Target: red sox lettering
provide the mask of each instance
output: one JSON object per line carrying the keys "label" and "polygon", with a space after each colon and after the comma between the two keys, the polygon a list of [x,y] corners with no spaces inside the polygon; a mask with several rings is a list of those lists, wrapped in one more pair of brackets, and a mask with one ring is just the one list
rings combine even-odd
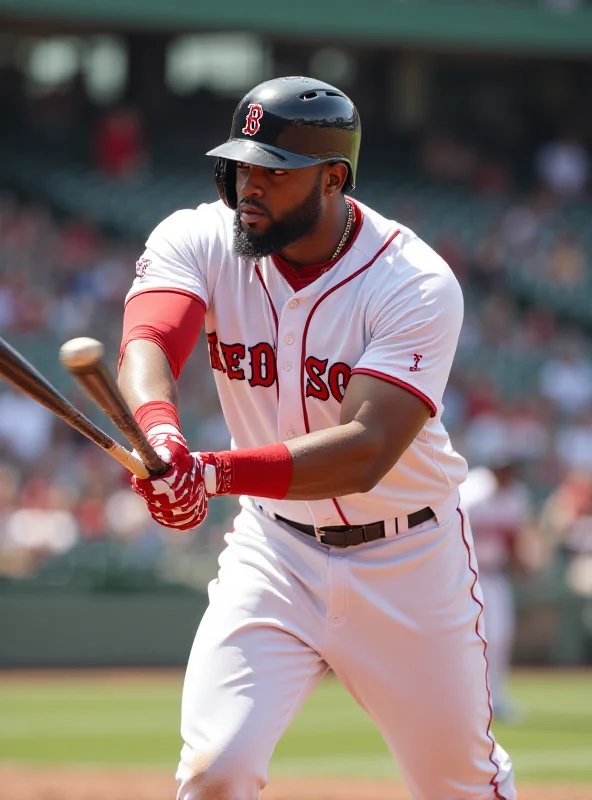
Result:
{"label": "red sox lettering", "polygon": [[250,373],[249,384],[254,387],[259,386],[266,388],[273,386],[276,382],[277,374],[277,368],[275,355],[273,347],[268,342],[261,342],[248,348],[250,359]]}
{"label": "red sox lettering", "polygon": [[[272,345],[263,341],[248,348],[242,343],[229,344],[219,341],[217,334],[214,330],[206,334],[209,350],[210,362],[212,369],[225,373],[230,380],[247,380],[250,386],[270,388],[277,382],[277,366],[275,354]],[[331,397],[341,404],[351,375],[351,367],[343,362],[337,362],[328,367],[330,361],[310,355],[305,359],[304,367],[307,378],[304,396],[326,401]],[[249,358],[245,357],[248,350]]]}
{"label": "red sox lettering", "polygon": [[[328,359],[319,359],[313,356],[308,356],[305,361],[305,367],[307,378],[305,393],[306,397],[313,397],[325,401],[331,396],[341,404],[351,375],[351,368],[343,362],[335,362],[327,371]],[[327,376],[326,383],[323,377]]]}
{"label": "red sox lettering", "polygon": [[220,342],[220,346],[226,365],[226,372],[229,379],[244,380],[245,376],[244,370],[240,366],[240,362],[245,356],[245,345],[240,343],[228,344]]}

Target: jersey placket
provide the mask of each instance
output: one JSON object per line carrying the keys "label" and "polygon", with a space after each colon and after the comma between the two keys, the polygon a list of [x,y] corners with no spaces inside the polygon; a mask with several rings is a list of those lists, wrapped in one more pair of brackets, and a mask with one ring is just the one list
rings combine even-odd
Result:
{"label": "jersey placket", "polygon": [[[278,440],[284,441],[308,434],[302,409],[307,402],[306,393],[305,361],[307,353],[303,352],[303,333],[310,313],[317,299],[316,295],[306,296],[298,292],[286,302],[279,316],[278,322],[277,363],[279,378],[278,423]],[[338,526],[344,524],[332,499],[307,502],[314,524],[318,526]],[[307,343],[315,340],[309,328]],[[308,402],[315,402],[315,398],[309,398]]]}
{"label": "jersey placket", "polygon": [[303,367],[301,362],[302,332],[311,302],[294,294],[285,304],[279,316],[276,359],[279,378],[278,431],[278,441],[284,441],[306,434],[301,402],[301,374]]}

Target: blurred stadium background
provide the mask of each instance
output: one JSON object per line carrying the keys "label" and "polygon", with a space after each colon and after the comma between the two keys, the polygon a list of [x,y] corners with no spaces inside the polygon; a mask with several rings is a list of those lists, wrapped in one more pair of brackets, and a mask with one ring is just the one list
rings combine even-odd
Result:
{"label": "blurred stadium background", "polygon": [[[58,365],[58,347],[68,338],[86,334],[105,341],[112,369],[116,367],[124,297],[149,230],[172,211],[216,199],[207,150],[227,137],[235,102],[256,83],[278,75],[309,74],[342,87],[359,107],[364,125],[357,198],[414,229],[448,261],[464,287],[466,306],[464,327],[445,402],[445,420],[455,445],[475,468],[502,454],[515,462],[534,508],[537,569],[511,572],[518,612],[513,663],[526,668],[579,668],[592,664],[592,7],[590,0],[393,0],[257,3],[135,0],[0,0],[0,332],[88,414],[118,438]],[[153,525],[118,467],[76,433],[4,383],[0,385],[0,668],[104,666],[183,666],[234,508],[232,499],[213,502],[207,523],[193,535],[180,537]],[[558,679],[530,671],[512,685],[530,715],[521,732],[534,751],[557,744],[536,739],[544,728],[572,736],[557,778],[592,782],[592,719],[576,701],[591,693],[589,674]],[[181,414],[191,446],[202,449],[226,448],[228,435],[213,388],[206,348],[202,340],[181,377]],[[43,724],[25,716],[12,676],[0,676],[0,760],[20,764],[34,746],[41,764],[53,762],[41,745]],[[22,690],[23,699],[61,697],[41,684]],[[527,776],[535,779],[545,758],[530,758]],[[21,733],[10,739],[15,719]]]}

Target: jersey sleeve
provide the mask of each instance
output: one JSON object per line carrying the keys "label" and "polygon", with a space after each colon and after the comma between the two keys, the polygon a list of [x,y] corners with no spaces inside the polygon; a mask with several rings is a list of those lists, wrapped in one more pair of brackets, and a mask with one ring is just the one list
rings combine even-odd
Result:
{"label": "jersey sleeve", "polygon": [[428,257],[434,258],[437,269],[429,270],[407,269],[408,275],[399,289],[388,294],[388,280],[384,281],[385,290],[380,291],[381,298],[369,307],[370,342],[358,363],[354,367],[352,374],[368,374],[402,386],[418,396],[429,406],[432,417],[442,412],[442,399],[453,361],[463,318],[463,299],[461,289],[456,279],[445,263],[421,241],[417,240],[416,256],[421,260],[423,249]]}
{"label": "jersey sleeve", "polygon": [[202,301],[207,309],[210,305],[210,292],[208,287],[213,283],[212,270],[220,266],[223,258],[223,233],[218,215],[211,205],[204,204],[195,209],[186,209],[175,212],[159,224],[151,233],[146,243],[146,248],[136,263],[136,276],[125,302],[140,292],[155,291],[166,289],[194,296]]}

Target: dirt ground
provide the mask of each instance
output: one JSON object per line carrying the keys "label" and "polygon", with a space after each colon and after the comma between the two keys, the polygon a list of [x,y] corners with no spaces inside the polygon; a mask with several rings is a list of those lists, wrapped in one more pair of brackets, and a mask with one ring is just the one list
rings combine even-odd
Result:
{"label": "dirt ground", "polygon": [[[0,773],[0,800],[174,800],[174,786],[170,776],[163,772],[131,771],[53,770],[49,771],[11,768],[1,768]],[[277,779],[262,793],[262,800],[410,800],[409,795],[402,786],[383,781],[362,781],[331,779],[294,779]],[[519,800],[591,800],[590,788],[583,787],[522,785],[519,789]]]}

